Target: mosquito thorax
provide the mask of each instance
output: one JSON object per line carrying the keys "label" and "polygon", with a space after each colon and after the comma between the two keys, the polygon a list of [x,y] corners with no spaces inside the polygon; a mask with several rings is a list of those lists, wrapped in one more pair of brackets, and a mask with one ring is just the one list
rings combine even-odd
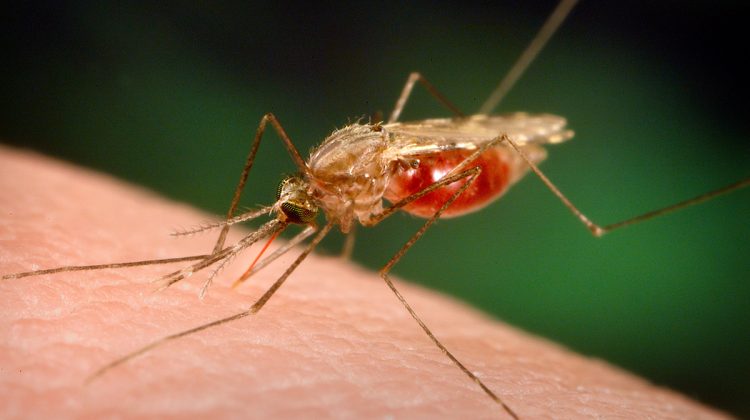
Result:
{"label": "mosquito thorax", "polygon": [[319,211],[318,207],[308,193],[309,184],[299,175],[285,177],[280,183],[277,189],[277,201],[275,206],[281,218],[288,223],[303,224],[309,224],[314,221]]}

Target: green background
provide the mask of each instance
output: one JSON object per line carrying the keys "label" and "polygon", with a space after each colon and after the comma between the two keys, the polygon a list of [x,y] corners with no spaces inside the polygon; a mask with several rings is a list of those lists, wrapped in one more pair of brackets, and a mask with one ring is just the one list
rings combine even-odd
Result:
{"label": "green background", "polygon": [[[531,38],[556,2],[518,2],[495,5],[415,2],[293,6],[276,2],[246,6],[245,2],[192,5],[134,3],[16,2],[3,6],[0,135],[5,142],[34,149],[107,172],[217,213],[224,213],[254,130],[264,112],[275,112],[303,153],[346,122],[379,110],[389,112],[409,71],[420,70],[464,111],[475,111]],[[745,191],[595,240],[534,177],[527,177],[501,200],[480,213],[437,223],[394,270],[402,277],[454,295],[514,325],[614,363],[739,415],[750,416],[750,226],[750,192]],[[734,3],[713,1],[687,7],[683,2],[591,2],[581,3],[546,50],[503,103],[498,111],[548,112],[566,116],[577,134],[573,141],[553,148],[542,169],[593,219],[605,224],[692,196],[749,175],[748,66],[739,61],[747,52],[744,15]],[[374,269],[385,263],[419,225],[419,220],[400,213],[373,229],[360,229],[354,260]],[[245,206],[269,202],[282,173],[295,170],[272,133],[262,146]],[[402,117],[408,120],[449,114],[419,90]],[[339,252],[341,236],[326,242],[322,252]]]}

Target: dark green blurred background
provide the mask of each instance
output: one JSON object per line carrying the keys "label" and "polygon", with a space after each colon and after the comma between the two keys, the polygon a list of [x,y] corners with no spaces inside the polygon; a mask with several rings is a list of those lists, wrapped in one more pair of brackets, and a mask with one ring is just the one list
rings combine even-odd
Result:
{"label": "dark green blurred background", "polygon": [[[264,112],[275,112],[303,153],[336,127],[379,110],[389,112],[409,71],[420,70],[467,113],[477,109],[553,8],[555,2],[506,2],[496,5],[413,2],[409,4],[372,2],[345,6],[225,3],[221,5],[122,4],[54,1],[3,5],[0,134],[4,142],[34,149],[113,174],[217,213],[224,213],[246,153],[250,136]],[[595,240],[534,177],[528,177],[500,201],[478,214],[438,223],[395,269],[400,276],[456,296],[508,322],[588,354],[599,357],[739,415],[750,416],[750,226],[750,190]],[[732,2],[708,2],[688,7],[684,2],[588,2],[581,3],[558,35],[502,105],[500,111],[550,112],[566,116],[578,135],[572,142],[553,148],[543,169],[595,221],[607,223],[695,195],[749,175],[748,104],[746,15]],[[374,269],[386,262],[421,222],[406,215],[398,215],[374,229],[360,230],[354,260]],[[295,169],[272,133],[262,147],[245,206],[269,202],[282,172]],[[448,115],[420,90],[404,114],[404,120]],[[339,252],[340,236],[327,243],[322,252]]]}

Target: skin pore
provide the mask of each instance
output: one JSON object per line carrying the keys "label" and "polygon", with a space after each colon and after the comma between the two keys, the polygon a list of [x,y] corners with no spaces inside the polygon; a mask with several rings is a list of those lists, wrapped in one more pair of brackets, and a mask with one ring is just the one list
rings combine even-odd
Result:
{"label": "skin pore", "polygon": [[[0,389],[4,402],[0,407],[0,418],[133,417],[380,417],[505,418],[504,412],[442,355],[412,320],[377,274],[335,257],[311,254],[259,314],[173,341],[106,373],[86,386],[86,377],[108,362],[161,337],[248,309],[299,252],[284,256],[234,291],[228,287],[254,256],[258,244],[219,274],[204,300],[197,296],[208,270],[155,294],[149,281],[186,264],[65,273],[0,281]],[[211,216],[108,177],[28,152],[0,146],[0,274],[69,265],[127,261],[201,254],[210,251],[216,233],[199,234],[188,238],[170,238],[170,231],[211,220]],[[600,361],[586,358],[492,319],[443,295],[399,281],[400,291],[449,349],[488,384],[521,418],[582,418],[586,417],[661,418],[721,418],[725,415]],[[245,231],[235,228],[227,243],[238,240]]]}

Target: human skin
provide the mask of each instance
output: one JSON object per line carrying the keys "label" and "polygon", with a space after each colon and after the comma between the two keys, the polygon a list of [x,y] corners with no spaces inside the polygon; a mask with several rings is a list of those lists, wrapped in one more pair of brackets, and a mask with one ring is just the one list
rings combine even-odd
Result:
{"label": "human skin", "polygon": [[[182,266],[177,265],[62,273],[0,281],[0,389],[2,418],[210,417],[351,418],[505,418],[509,417],[432,344],[376,274],[338,258],[311,254],[258,314],[170,342],[109,371],[85,386],[86,377],[108,362],[164,336],[246,310],[284,270],[298,252],[283,257],[234,290],[227,286],[244,271],[255,247],[221,272],[203,300],[197,296],[206,274],[200,273],[155,294],[149,281]],[[215,219],[184,204],[175,203],[112,178],[28,152],[0,147],[0,274],[69,265],[93,264],[203,254],[211,249],[216,234],[201,234],[186,238],[169,237],[170,231]],[[584,357],[492,319],[445,296],[397,280],[396,285],[440,340],[523,418],[725,418],[722,413],[600,361]],[[248,232],[239,229],[229,236],[229,244]]]}

